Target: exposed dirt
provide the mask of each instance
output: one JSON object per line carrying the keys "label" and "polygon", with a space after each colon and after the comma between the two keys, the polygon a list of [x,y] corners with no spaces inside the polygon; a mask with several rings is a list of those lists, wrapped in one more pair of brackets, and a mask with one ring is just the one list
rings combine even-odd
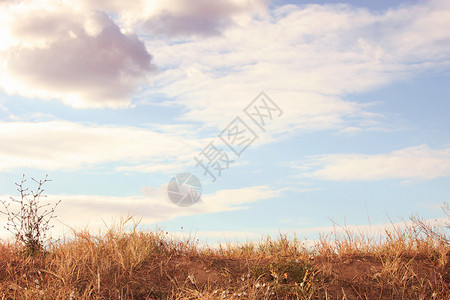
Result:
{"label": "exposed dirt", "polygon": [[[351,257],[342,257],[331,260],[327,259],[317,259],[313,264],[317,270],[319,270],[324,279],[324,285],[322,290],[319,294],[319,299],[328,297],[332,299],[343,296],[349,299],[391,299],[394,292],[402,294],[405,299],[420,299],[415,295],[419,294],[418,287],[422,294],[428,290],[429,297],[424,299],[441,299],[437,293],[431,289],[432,283],[437,281],[441,277],[447,278],[441,295],[448,295],[446,299],[450,299],[450,283],[448,279],[450,272],[450,267],[449,263],[443,268],[438,268],[436,263],[424,257],[405,257],[393,259],[376,258],[372,256],[353,256]],[[407,282],[400,282],[398,278],[409,278]]]}
{"label": "exposed dirt", "polygon": [[[395,260],[390,260],[368,256],[355,256],[330,259],[318,258],[305,262],[298,262],[303,265],[310,264],[315,271],[315,282],[321,281],[322,288],[315,294],[315,299],[369,299],[392,299],[394,292],[403,294],[405,299],[420,299],[415,295],[428,293],[429,297],[423,299],[444,299],[442,295],[448,295],[450,300],[450,286],[448,281],[439,298],[430,287],[440,276],[448,277],[450,273],[449,264],[443,269],[436,268],[436,263],[425,258],[399,258]],[[149,285],[153,287],[153,297],[158,298],[163,298],[175,289],[194,289],[200,291],[215,289],[227,289],[232,290],[242,285],[244,281],[262,281],[273,282],[275,279],[268,270],[273,269],[275,263],[270,259],[256,259],[210,258],[188,257],[178,256],[165,261],[152,260],[145,264],[136,275],[138,285],[145,286],[147,292]],[[287,270],[286,275],[286,280],[280,280],[280,285],[292,286],[298,284],[287,279],[293,276]],[[394,281],[400,273],[411,278],[407,284]],[[257,279],[254,273],[254,266],[261,268],[262,272]],[[275,299],[289,299],[289,297],[284,298],[279,295]],[[414,290],[421,286],[422,290]]]}

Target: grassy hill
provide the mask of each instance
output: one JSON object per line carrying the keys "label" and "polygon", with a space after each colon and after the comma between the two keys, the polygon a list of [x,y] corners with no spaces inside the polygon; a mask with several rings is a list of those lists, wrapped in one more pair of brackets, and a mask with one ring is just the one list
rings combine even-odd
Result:
{"label": "grassy hill", "polygon": [[346,231],[324,238],[313,248],[305,248],[303,242],[282,235],[273,240],[268,237],[259,242],[232,245],[228,244],[217,247],[201,247],[192,240],[181,241],[170,237],[167,232],[145,232],[131,229],[127,231],[125,222],[99,235],[92,235],[88,231],[74,232],[73,240],[57,242],[44,252],[30,256],[22,246],[5,242],[0,244],[0,299],[371,299],[450,299],[450,255],[448,239],[444,232],[416,219],[412,224],[403,228],[386,230],[384,237],[378,239]]}

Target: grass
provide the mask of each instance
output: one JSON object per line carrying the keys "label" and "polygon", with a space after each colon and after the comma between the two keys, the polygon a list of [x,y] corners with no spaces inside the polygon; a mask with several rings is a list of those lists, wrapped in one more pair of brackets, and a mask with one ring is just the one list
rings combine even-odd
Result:
{"label": "grass", "polygon": [[273,241],[269,236],[259,242],[239,244],[226,244],[216,248],[199,246],[192,240],[181,241],[170,237],[163,231],[146,232],[137,230],[135,225],[130,231],[123,228],[133,219],[129,219],[101,234],[93,235],[86,231],[73,232],[73,239],[52,244],[45,253],[30,256],[17,244],[2,242],[0,246],[0,299],[372,299],[450,299],[450,255],[448,239],[445,233],[417,219],[406,227],[387,229],[383,236],[375,237],[353,232],[349,230],[335,231],[334,235],[324,236],[314,248],[305,248],[301,241],[281,235]]}

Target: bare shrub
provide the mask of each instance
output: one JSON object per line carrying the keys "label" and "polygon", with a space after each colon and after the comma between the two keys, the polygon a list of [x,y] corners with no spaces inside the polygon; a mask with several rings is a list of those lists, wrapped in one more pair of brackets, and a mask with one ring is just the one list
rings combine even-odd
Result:
{"label": "bare shrub", "polygon": [[[4,207],[4,211],[0,210],[1,213],[7,216],[7,224],[3,227],[15,236],[17,241],[21,243],[25,246],[27,251],[33,254],[43,250],[45,244],[51,239],[47,237],[47,232],[54,226],[50,226],[50,220],[56,217],[55,210],[60,201],[51,206],[50,203],[45,204],[41,204],[41,197],[47,197],[43,194],[44,190],[43,187],[45,183],[50,182],[47,174],[44,180],[37,180],[31,178],[37,185],[37,189],[33,191],[25,187],[26,179],[24,174],[21,182],[16,184],[17,190],[20,194],[20,199],[10,197],[11,201],[0,200]],[[19,206],[19,210],[15,211],[11,210],[11,204],[15,204]]]}

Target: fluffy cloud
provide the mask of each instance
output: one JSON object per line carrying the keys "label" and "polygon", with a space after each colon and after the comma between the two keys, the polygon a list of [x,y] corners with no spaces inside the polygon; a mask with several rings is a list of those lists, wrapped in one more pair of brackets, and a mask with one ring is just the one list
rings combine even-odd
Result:
{"label": "fluffy cloud", "polygon": [[0,139],[2,143],[0,150],[0,170],[9,170],[15,168],[35,168],[48,170],[81,168],[109,162],[126,162],[126,166],[143,163],[153,166],[158,166],[158,171],[168,171],[160,166],[168,163],[168,168],[175,168],[171,165],[181,165],[186,161],[192,161],[192,154],[204,144],[202,140],[187,136],[181,131],[176,135],[170,133],[131,127],[89,126],[63,121],[29,123],[25,122],[12,122],[0,123]]}
{"label": "fluffy cloud", "polygon": [[313,159],[309,166],[317,166],[317,170],[304,173],[304,176],[327,180],[359,181],[370,180],[395,179],[427,180],[439,177],[446,177],[450,176],[450,148],[442,149],[438,150],[432,149],[425,145],[421,145],[391,152],[387,154],[368,155],[360,154],[333,154],[323,155]]}
{"label": "fluffy cloud", "polygon": [[[250,19],[253,13],[263,11],[267,5],[266,0],[229,0],[211,1],[197,0],[188,2],[177,0],[163,1],[143,0],[131,3],[120,1],[84,1],[80,2],[66,1],[37,1],[19,4],[13,3],[7,4],[0,14],[0,57],[3,62],[0,66],[0,86],[10,94],[17,94],[27,97],[62,100],[66,104],[79,108],[90,107],[125,107],[131,105],[131,99],[144,85],[149,83],[149,77],[157,68],[152,63],[152,57],[141,40],[133,32],[144,28],[148,34],[168,36],[212,35],[218,33],[230,24]],[[105,12],[115,16],[114,22]]]}
{"label": "fluffy cloud", "polygon": [[[408,77],[426,70],[438,70],[448,64],[450,43],[449,4],[444,0],[436,0],[414,5],[406,5],[380,13],[345,5],[286,5],[267,9],[268,1],[258,0],[183,1],[175,0],[105,1],[101,0],[76,2],[65,0],[57,3],[36,1],[6,9],[0,15],[0,55],[5,62],[0,66],[1,86],[10,92],[33,97],[58,98],[75,107],[117,107],[129,105],[131,97],[139,90],[140,84],[145,88],[149,101],[157,94],[174,98],[187,109],[186,119],[203,122],[208,126],[221,127],[261,90],[269,92],[287,111],[277,132],[285,132],[311,124],[312,128],[364,129],[367,119],[374,120],[364,107],[344,100],[347,94],[364,92]],[[155,67],[151,64],[152,58],[140,40],[131,31],[142,32],[142,25],[146,28],[142,34],[161,71],[150,84],[147,77]],[[323,107],[324,103],[328,108],[323,115],[312,114],[304,107]],[[91,9],[110,12],[116,23],[103,13],[90,13]],[[207,39],[188,37],[191,35],[214,35]],[[161,36],[183,36],[176,41]],[[226,26],[233,22],[239,26]],[[356,122],[348,125],[351,118]]]}
{"label": "fluffy cloud", "polygon": [[144,44],[135,34],[123,32],[105,13],[73,11],[62,5],[49,6],[29,4],[10,8],[0,13],[2,30],[2,39],[0,43],[0,56],[3,60],[0,70],[0,84],[9,93],[15,93],[28,97],[53,98],[60,99],[69,105],[76,107],[122,107],[130,104],[130,99],[141,83],[146,81],[148,76],[156,67],[151,63],[152,57],[146,49]]}
{"label": "fluffy cloud", "polygon": [[124,27],[132,28],[149,33],[155,36],[170,37],[176,37],[209,36],[222,33],[224,29],[234,24],[242,24],[249,21],[254,15],[264,15],[270,0],[217,0],[213,1],[203,0],[139,0],[131,2],[116,0],[111,1],[99,0],[84,0],[75,4],[85,9],[92,9],[105,11],[114,13]]}

